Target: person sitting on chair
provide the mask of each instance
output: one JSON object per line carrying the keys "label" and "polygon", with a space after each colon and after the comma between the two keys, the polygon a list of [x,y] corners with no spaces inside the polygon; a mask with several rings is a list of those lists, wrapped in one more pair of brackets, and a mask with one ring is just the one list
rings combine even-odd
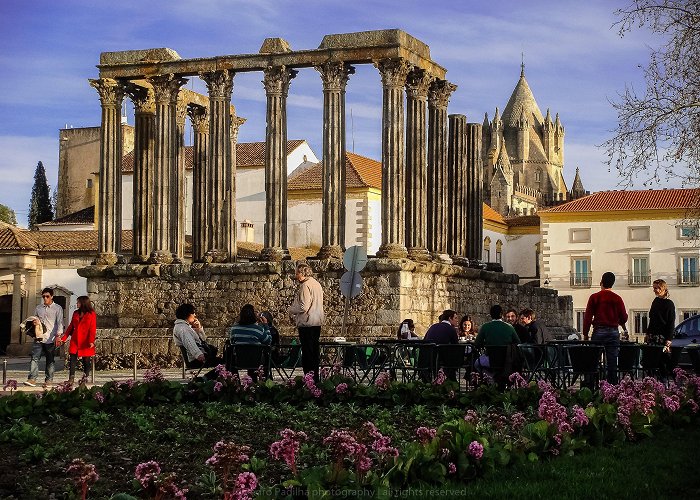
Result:
{"label": "person sitting on chair", "polygon": [[[246,344],[271,345],[272,338],[268,324],[268,319],[262,315],[258,316],[255,311],[254,306],[250,304],[246,304],[241,309],[238,321],[229,330],[229,339],[231,344]],[[257,371],[250,369],[248,373],[254,381],[257,381]]]}
{"label": "person sitting on chair", "polygon": [[397,337],[398,340],[403,340],[418,339],[418,336],[415,332],[415,325],[413,319],[404,319],[400,325],[398,330]]}
{"label": "person sitting on chair", "polygon": [[[185,350],[187,358],[186,367],[191,368],[214,367],[223,363],[223,359],[217,356],[217,348],[207,343],[203,327],[196,317],[194,305],[185,303],[177,307],[175,314],[177,319],[174,324],[173,333],[173,340],[175,345]],[[216,374],[215,370],[211,370],[204,377],[212,379],[216,378]]]}
{"label": "person sitting on chair", "polygon": [[494,379],[500,388],[504,390],[508,377],[519,368],[519,364],[517,350],[517,345],[520,340],[515,330],[511,324],[503,321],[502,317],[503,311],[501,306],[497,304],[490,307],[490,315],[492,320],[481,327],[475,341],[475,348],[502,346],[513,346],[505,354],[503,361],[503,366],[496,367],[496,363],[491,360],[488,355],[484,354],[476,362],[478,369],[488,368],[493,373]]}
{"label": "person sitting on chair", "polygon": [[457,312],[453,310],[445,310],[438,318],[439,322],[434,324],[429,328],[424,337],[425,342],[437,344],[458,344],[458,336],[457,329],[459,325],[460,318]]}

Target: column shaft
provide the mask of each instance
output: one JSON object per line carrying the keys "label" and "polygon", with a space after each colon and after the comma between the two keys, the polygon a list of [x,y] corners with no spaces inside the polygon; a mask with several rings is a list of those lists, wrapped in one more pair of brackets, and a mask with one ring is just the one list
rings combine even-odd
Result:
{"label": "column shaft", "polygon": [[447,159],[448,147],[447,108],[449,96],[457,87],[445,80],[436,80],[431,86],[428,97],[429,124],[428,139],[428,197],[427,204],[428,218],[427,222],[428,242],[428,249],[436,256],[444,256],[447,252],[448,221],[447,200],[447,190],[451,188],[447,182]]}
{"label": "column shaft", "polygon": [[176,107],[176,125],[177,129],[176,138],[176,157],[175,168],[173,171],[172,187],[170,191],[171,200],[170,204],[171,216],[171,220],[177,221],[176,225],[171,226],[171,232],[170,237],[174,249],[173,254],[179,261],[184,257],[186,218],[186,193],[185,142],[184,137],[186,117],[186,109],[187,103],[183,100],[181,96],[178,96]]}
{"label": "column shaft", "polygon": [[172,227],[178,225],[178,219],[173,219],[173,211],[171,205],[173,201],[172,190],[177,193],[178,165],[177,166],[178,148],[176,113],[177,96],[180,88],[187,80],[174,75],[170,74],[153,77],[149,79],[154,91],[155,109],[155,125],[153,194],[154,198],[153,209],[153,245],[154,251],[149,259],[153,262],[168,263],[172,261],[174,250],[177,251],[177,241],[173,236]]}
{"label": "column shaft", "polygon": [[227,227],[229,228],[226,233],[226,246],[228,253],[230,262],[235,261],[237,254],[237,242],[236,195],[237,160],[236,153],[237,139],[240,127],[246,120],[238,117],[232,112],[231,119],[231,168],[227,176],[228,183],[226,188],[227,196],[228,220]]}
{"label": "column shaft", "polygon": [[407,254],[404,235],[405,231],[405,192],[404,119],[403,90],[410,67],[404,59],[388,59],[375,63],[382,77],[383,90],[382,123],[382,200],[381,204],[382,242],[376,256],[388,258],[405,258]]}
{"label": "column shaft", "polygon": [[467,257],[471,260],[482,261],[483,237],[483,170],[481,154],[482,138],[482,125],[470,122],[467,126],[466,167],[467,211],[466,216],[468,222],[467,231]]}
{"label": "column shaft", "polygon": [[100,135],[100,176],[98,200],[98,257],[96,263],[106,265],[114,265],[117,261],[117,255],[121,249],[121,194],[122,190],[121,181],[122,146],[121,107],[124,91],[123,86],[115,80],[111,79],[90,80],[90,84],[96,89],[100,97],[102,112]]}
{"label": "column shaft", "polygon": [[152,90],[128,83],[126,90],[134,105],[135,113],[133,183],[133,225],[132,262],[146,262],[153,249],[152,235],[153,213],[153,180],[155,129],[155,105]]}
{"label": "column shaft", "polygon": [[322,246],[318,254],[318,258],[342,258],[345,244],[346,173],[345,102],[345,90],[349,75],[354,73],[354,68],[342,62],[329,62],[317,67],[323,81],[324,103],[323,115],[322,192],[323,211],[322,216]]}
{"label": "column shaft", "polygon": [[21,318],[22,285],[22,273],[16,270],[13,274],[12,310],[11,327],[11,335],[10,344],[19,344],[20,340],[20,323],[25,318]]}
{"label": "column shaft", "polygon": [[427,249],[427,165],[426,104],[429,86],[433,78],[423,70],[414,68],[408,76],[406,84],[407,98],[406,137],[406,164],[405,193],[406,205],[405,240],[409,258],[416,260],[429,260]]}
{"label": "column shaft", "polygon": [[209,120],[206,107],[189,103],[187,112],[191,120],[193,132],[193,184],[192,225],[192,262],[201,262],[206,251],[207,231],[213,229],[207,224],[204,216],[207,212],[206,181],[205,173],[206,169],[209,126]]}
{"label": "column shaft", "polygon": [[449,115],[448,174],[448,192],[449,228],[447,249],[449,256],[466,257],[466,232],[467,224],[466,213],[467,194],[466,181],[466,163],[467,119],[465,115]]}
{"label": "column shaft", "polygon": [[286,187],[287,171],[286,136],[287,132],[286,115],[286,99],[290,82],[297,72],[284,66],[266,68],[263,83],[267,94],[265,161],[266,217],[264,232],[264,247],[261,253],[262,260],[280,260],[285,256],[287,227],[286,211],[287,199]]}

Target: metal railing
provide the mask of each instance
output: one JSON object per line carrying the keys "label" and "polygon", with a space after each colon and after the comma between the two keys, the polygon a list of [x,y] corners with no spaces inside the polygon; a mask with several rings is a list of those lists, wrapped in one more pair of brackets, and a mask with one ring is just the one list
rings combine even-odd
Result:
{"label": "metal railing", "polygon": [[592,273],[580,273],[570,272],[570,287],[586,288],[590,288],[592,284]]}
{"label": "metal railing", "polygon": [[677,284],[680,286],[700,286],[700,271],[678,271],[677,278]]}
{"label": "metal railing", "polygon": [[630,273],[628,275],[628,286],[651,286],[651,271],[647,272],[642,274],[638,274]]}

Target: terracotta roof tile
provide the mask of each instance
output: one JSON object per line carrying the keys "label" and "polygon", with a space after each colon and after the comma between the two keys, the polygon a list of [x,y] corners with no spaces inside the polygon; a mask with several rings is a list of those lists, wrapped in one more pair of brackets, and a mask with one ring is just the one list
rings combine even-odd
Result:
{"label": "terracotta roof tile", "polygon": [[95,211],[95,205],[83,209],[45,223],[39,225],[53,226],[51,225],[77,224],[90,224],[94,223]]}
{"label": "terracotta roof tile", "polygon": [[[265,142],[250,142],[248,143],[237,143],[236,148],[236,163],[238,167],[255,166],[263,166],[265,162]],[[133,173],[134,161],[134,154],[133,150],[124,155],[122,161],[122,173]],[[185,168],[191,171],[193,163],[193,146],[185,146]],[[296,149],[305,141],[303,140],[289,140],[287,143],[287,156]]]}
{"label": "terracotta roof tile", "polygon": [[636,191],[607,191],[595,193],[554,207],[543,211],[543,213],[577,212],[619,211],[638,210],[688,209],[700,207],[700,188],[690,189],[640,190]]}
{"label": "terracotta roof tile", "polygon": [[[381,163],[377,161],[351,152],[347,152],[345,165],[346,169],[346,188],[369,188],[381,189]],[[293,173],[288,182],[288,190],[322,189],[322,161],[303,170]]]}
{"label": "terracotta roof tile", "polygon": [[37,246],[36,241],[31,237],[37,232],[31,232],[3,222],[0,222],[0,250],[36,250]]}
{"label": "terracotta roof tile", "polygon": [[503,224],[507,224],[501,215],[488,205],[485,203],[483,203],[483,219]]}
{"label": "terracotta roof tile", "polygon": [[536,215],[531,215],[510,217],[506,219],[506,222],[509,227],[517,227],[536,226],[540,226],[540,220],[539,216],[535,214]]}
{"label": "terracotta roof tile", "polygon": [[[38,231],[32,232],[32,236],[36,239],[38,250],[46,252],[97,252],[97,230],[87,230],[85,231]],[[122,230],[122,252],[130,252],[132,244],[132,230]]]}

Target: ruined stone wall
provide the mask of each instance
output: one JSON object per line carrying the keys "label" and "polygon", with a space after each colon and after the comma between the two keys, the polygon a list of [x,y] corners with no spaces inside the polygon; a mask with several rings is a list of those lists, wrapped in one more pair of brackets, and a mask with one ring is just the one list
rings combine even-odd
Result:
{"label": "ruined stone wall", "polygon": [[[283,338],[296,336],[296,331],[285,313],[293,299],[297,285],[294,279],[294,262],[284,261],[280,263],[258,262],[227,264],[139,265],[89,266],[78,271],[89,280],[87,288],[97,311],[99,344],[115,351],[133,349],[173,349],[169,342],[153,341],[151,337],[170,338],[176,305],[187,302],[193,303],[209,337],[224,337],[227,327],[234,323],[242,305],[251,303],[259,310],[271,310]],[[413,318],[421,335],[445,308],[452,308],[461,313],[470,313],[480,325],[487,320],[489,307],[494,303],[520,308],[531,306],[548,326],[563,326],[572,324],[573,311],[571,297],[558,297],[556,291],[517,285],[517,276],[433,263],[417,263],[407,260],[371,259],[362,274],[363,293],[352,301],[349,311],[346,339],[364,341],[395,336],[398,325],[404,318]],[[344,300],[339,290],[339,281],[344,271],[341,263],[333,261],[309,261],[325,291],[324,304],[327,320],[321,336],[330,338],[341,335]]]}

